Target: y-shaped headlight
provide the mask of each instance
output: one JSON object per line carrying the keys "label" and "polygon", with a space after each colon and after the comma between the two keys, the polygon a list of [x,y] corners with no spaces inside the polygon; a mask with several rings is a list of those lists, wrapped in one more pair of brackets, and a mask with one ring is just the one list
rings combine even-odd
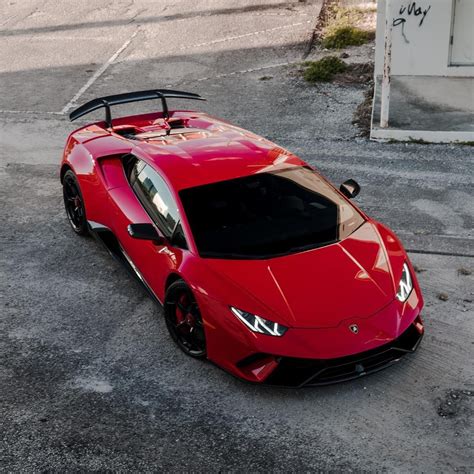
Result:
{"label": "y-shaped headlight", "polygon": [[404,262],[403,269],[401,279],[399,285],[398,291],[396,295],[397,299],[402,302],[405,302],[413,289],[413,284],[410,272],[407,264]]}
{"label": "y-shaped headlight", "polygon": [[274,336],[282,336],[286,332],[288,328],[282,325],[265,319],[261,317],[238,309],[234,307],[230,307],[232,313],[240,319],[251,331],[263,334]]}

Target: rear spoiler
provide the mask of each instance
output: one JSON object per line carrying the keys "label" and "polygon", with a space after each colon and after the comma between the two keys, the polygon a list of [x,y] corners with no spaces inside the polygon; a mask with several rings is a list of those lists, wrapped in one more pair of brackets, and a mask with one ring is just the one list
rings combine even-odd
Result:
{"label": "rear spoiler", "polygon": [[194,93],[172,90],[160,89],[154,90],[139,91],[126,93],[98,98],[92,100],[72,111],[69,115],[70,120],[73,121],[100,108],[105,108],[105,121],[108,127],[112,128],[112,119],[110,106],[154,99],[161,99],[163,112],[163,115],[166,119],[169,118],[169,113],[166,98],[174,98],[198,100],[206,100],[199,95]]}

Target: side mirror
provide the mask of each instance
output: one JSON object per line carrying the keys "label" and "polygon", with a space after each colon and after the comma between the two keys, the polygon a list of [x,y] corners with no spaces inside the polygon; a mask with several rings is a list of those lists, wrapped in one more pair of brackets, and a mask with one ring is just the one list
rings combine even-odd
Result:
{"label": "side mirror", "polygon": [[359,184],[354,180],[353,179],[349,179],[340,185],[340,190],[346,197],[350,199],[356,197],[360,192],[361,188]]}
{"label": "side mirror", "polygon": [[138,224],[130,224],[127,229],[129,234],[132,238],[152,241],[158,244],[161,244],[165,242],[165,239],[158,233],[156,229],[152,224],[146,223],[142,223]]}

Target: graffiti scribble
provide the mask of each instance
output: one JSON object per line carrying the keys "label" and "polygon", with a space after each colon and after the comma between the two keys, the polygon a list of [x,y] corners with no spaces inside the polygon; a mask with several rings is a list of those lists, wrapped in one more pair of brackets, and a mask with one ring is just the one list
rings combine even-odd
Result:
{"label": "graffiti scribble", "polygon": [[419,7],[415,1],[410,3],[406,6],[402,5],[399,10],[399,17],[393,19],[393,27],[401,26],[401,33],[406,43],[410,43],[405,33],[405,25],[409,17],[417,18],[417,17],[421,16],[420,21],[419,19],[418,27],[421,27],[427,15],[431,8],[431,5],[424,9],[420,5]]}

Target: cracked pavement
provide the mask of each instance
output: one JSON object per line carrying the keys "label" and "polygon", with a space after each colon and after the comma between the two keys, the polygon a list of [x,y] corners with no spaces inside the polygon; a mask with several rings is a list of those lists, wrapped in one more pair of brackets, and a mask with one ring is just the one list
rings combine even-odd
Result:
{"label": "cracked pavement", "polygon": [[[306,85],[294,71],[310,39],[321,1],[166,1],[93,1],[9,0],[0,4],[0,220],[0,470],[8,471],[247,471],[387,470],[391,471],[468,472],[474,470],[472,412],[474,327],[473,300],[473,148],[468,146],[373,143],[358,137],[351,116],[365,93],[361,85]],[[213,366],[187,358],[169,339],[161,314],[139,285],[91,239],[80,239],[67,227],[57,169],[66,137],[75,128],[63,113],[95,96],[165,86],[198,92],[209,99],[198,107],[275,141],[318,167],[334,184],[353,177],[363,186],[357,202],[367,213],[394,228],[410,251],[425,297],[426,335],[417,354],[388,369],[356,381],[318,389],[290,390],[246,385]],[[115,114],[148,110],[153,104],[136,104]]]}

